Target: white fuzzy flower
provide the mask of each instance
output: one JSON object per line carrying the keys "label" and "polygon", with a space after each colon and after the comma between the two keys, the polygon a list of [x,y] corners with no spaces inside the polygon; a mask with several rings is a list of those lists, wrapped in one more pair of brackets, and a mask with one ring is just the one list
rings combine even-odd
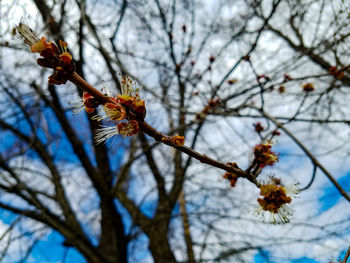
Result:
{"label": "white fuzzy flower", "polygon": [[106,143],[107,140],[114,136],[119,134],[118,127],[116,126],[102,126],[102,128],[96,129],[96,133],[94,137],[97,144],[104,143],[102,142]]}

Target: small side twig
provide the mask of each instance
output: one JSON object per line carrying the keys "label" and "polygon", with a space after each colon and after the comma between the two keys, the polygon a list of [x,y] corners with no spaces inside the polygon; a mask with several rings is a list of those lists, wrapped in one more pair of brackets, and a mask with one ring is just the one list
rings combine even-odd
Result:
{"label": "small side twig", "polygon": [[350,247],[349,247],[343,260],[342,263],[346,263],[350,255]]}

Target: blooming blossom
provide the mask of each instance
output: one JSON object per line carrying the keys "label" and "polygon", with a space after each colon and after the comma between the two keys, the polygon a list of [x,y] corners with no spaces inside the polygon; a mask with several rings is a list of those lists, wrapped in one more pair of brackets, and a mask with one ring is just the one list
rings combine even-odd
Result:
{"label": "blooming blossom", "polygon": [[49,77],[48,84],[65,84],[69,78],[70,74],[74,73],[75,65],[72,56],[67,50],[67,42],[60,41],[60,45],[61,51],[52,41],[48,42],[44,36],[39,39],[31,28],[21,22],[16,28],[16,30],[24,39],[24,43],[29,45],[32,52],[36,52],[40,54],[41,58],[38,59],[37,62],[40,66],[54,69],[56,71]]}
{"label": "blooming blossom", "polygon": [[140,91],[140,87],[137,81],[132,78],[131,76],[123,75],[120,72],[119,75],[121,79],[120,84],[121,82],[121,88],[122,94],[118,94],[117,97],[116,101],[124,106],[129,108],[139,119],[144,119],[146,115],[146,110],[145,103],[142,99],[141,101],[139,93]]}
{"label": "blooming blossom", "polygon": [[127,136],[131,136],[137,134],[139,130],[138,122],[134,120],[131,120],[127,122],[118,123],[117,125],[119,133],[125,137]]}
{"label": "blooming blossom", "polygon": [[104,143],[109,139],[114,136],[118,135],[119,133],[118,127],[115,125],[113,126],[104,126],[101,128],[94,130],[96,131],[96,135],[94,136],[95,140],[96,143],[99,144],[104,142]]}
{"label": "blooming blossom", "polygon": [[120,121],[126,118],[126,110],[124,106],[118,103],[106,103],[103,107],[105,115],[102,113],[99,114],[93,117],[92,119],[99,121],[108,118],[114,121]]}
{"label": "blooming blossom", "polygon": [[260,195],[263,197],[257,199],[259,205],[256,211],[256,215],[261,215],[265,218],[269,214],[269,222],[274,223],[272,224],[288,223],[293,216],[293,209],[288,205],[292,202],[292,197],[295,197],[300,191],[297,183],[289,185],[284,185],[281,181],[281,179],[271,176],[268,181],[262,183],[260,187]]}

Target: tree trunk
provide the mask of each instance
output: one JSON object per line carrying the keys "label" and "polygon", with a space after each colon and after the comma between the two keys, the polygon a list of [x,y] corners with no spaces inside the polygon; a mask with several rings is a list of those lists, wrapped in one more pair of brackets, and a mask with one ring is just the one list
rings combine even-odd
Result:
{"label": "tree trunk", "polygon": [[127,239],[124,232],[124,228],[122,220],[120,215],[116,209],[112,199],[104,200],[106,201],[101,200],[101,238],[99,246],[99,249],[104,256],[107,261],[105,262],[114,263],[127,263]]}
{"label": "tree trunk", "polygon": [[169,242],[167,237],[168,229],[167,225],[163,224],[159,224],[156,226],[152,227],[152,230],[147,232],[150,242],[149,247],[153,257],[155,263],[175,263],[177,262],[175,257],[170,247]]}

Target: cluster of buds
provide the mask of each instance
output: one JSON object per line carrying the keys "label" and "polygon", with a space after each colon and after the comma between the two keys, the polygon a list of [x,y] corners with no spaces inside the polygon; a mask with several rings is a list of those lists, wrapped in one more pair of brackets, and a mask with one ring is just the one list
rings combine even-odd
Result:
{"label": "cluster of buds", "polygon": [[255,146],[254,149],[254,162],[261,168],[265,167],[266,166],[271,166],[276,162],[278,162],[278,155],[275,153],[271,151],[272,145],[271,141],[267,141],[266,143],[260,144]]}
{"label": "cluster of buds", "polygon": [[304,92],[309,93],[307,92],[311,92],[315,90],[315,88],[313,84],[314,83],[306,83],[304,84],[303,84],[302,88]]}
{"label": "cluster of buds", "polygon": [[100,121],[104,119],[109,119],[115,121],[121,121],[126,120],[126,122],[122,122],[118,123],[115,127],[105,127],[98,130],[96,137],[98,143],[105,141],[111,137],[115,135],[120,134],[124,136],[131,136],[137,134],[139,131],[139,126],[137,120],[143,121],[146,115],[146,111],[145,102],[140,99],[139,93],[140,89],[138,86],[138,84],[132,77],[123,75],[120,73],[122,94],[118,94],[115,98],[110,96],[110,94],[106,94],[112,98],[113,102],[108,102],[103,105],[103,109],[104,113],[99,115],[94,116],[93,119]]}
{"label": "cluster of buds", "polygon": [[238,178],[237,175],[234,174],[229,172],[227,172],[222,176],[225,180],[226,179],[230,182],[230,186],[233,187],[235,186]]}
{"label": "cluster of buds", "polygon": [[[104,101],[100,101],[97,97],[87,92],[83,92],[83,98],[74,107],[76,113],[83,109],[90,114],[94,112],[100,105],[103,105],[104,114],[101,116],[99,115],[92,117],[96,120],[100,121],[107,118],[113,121],[124,121],[112,127],[104,127],[97,131],[96,138],[97,143],[102,142],[117,134],[125,136],[131,136],[138,133],[139,129],[138,121],[143,121],[146,115],[145,101],[140,100],[138,84],[132,77],[120,74],[122,94],[117,95],[117,97],[113,97],[109,94],[105,95],[109,98]],[[49,78],[49,84],[64,84],[72,77],[75,72],[75,65],[72,56],[67,50],[67,43],[60,40],[59,47],[51,41],[48,43],[45,37],[39,39],[33,30],[21,22],[15,29],[24,39],[25,44],[29,45],[32,52],[38,52],[41,57],[36,61],[40,66],[54,69],[54,73]]]}
{"label": "cluster of buds", "polygon": [[329,68],[329,72],[331,76],[332,75],[339,79],[343,78],[344,76],[344,71],[336,69],[338,68],[334,66],[332,66]]}
{"label": "cluster of buds", "polygon": [[54,69],[55,71],[49,78],[49,84],[65,84],[67,81],[70,75],[74,72],[75,68],[74,62],[71,54],[67,50],[67,43],[60,40],[59,47],[54,43],[52,41],[48,42],[45,37],[38,38],[34,32],[26,24],[20,23],[15,29],[24,39],[25,44],[29,45],[32,52],[40,53],[41,58],[37,58],[37,62],[40,66]]}
{"label": "cluster of buds", "polygon": [[219,97],[215,97],[217,98],[211,99],[209,100],[207,105],[205,106],[201,112],[196,114],[196,120],[200,120],[206,117],[210,110],[219,105],[221,101]]}
{"label": "cluster of buds", "polygon": [[[139,131],[139,126],[137,120],[143,120],[146,113],[145,102],[139,98],[139,95],[126,95],[125,88],[126,83],[122,82],[124,94],[118,94],[117,97],[112,97],[108,92],[107,96],[112,100],[106,103],[102,106],[103,110],[98,114],[92,117],[92,120],[101,121],[106,119],[119,122],[120,121],[125,121],[115,124],[117,125],[111,127],[107,126],[98,129],[95,138],[97,143],[101,143],[118,134],[125,136],[131,136],[137,134]],[[101,105],[100,101],[90,94],[84,91],[82,100],[73,107],[77,108],[73,111],[78,112],[85,108],[86,112],[90,114],[94,112],[96,108]],[[131,79],[128,75],[126,78]]]}
{"label": "cluster of buds", "polygon": [[[238,178],[238,176],[233,173],[229,172],[226,172],[222,177],[230,182],[230,186],[233,187],[235,186]],[[237,164],[238,163],[233,162],[230,162],[226,164],[229,165],[235,168],[239,168]]]}
{"label": "cluster of buds", "polygon": [[259,205],[257,210],[257,214],[261,214],[270,213],[270,222],[274,224],[279,223],[288,223],[293,215],[293,210],[288,206],[291,202],[293,197],[300,192],[300,190],[297,183],[290,185],[286,186],[282,184],[281,179],[271,176],[267,182],[263,182],[260,187],[260,195],[263,197],[257,199]]}

